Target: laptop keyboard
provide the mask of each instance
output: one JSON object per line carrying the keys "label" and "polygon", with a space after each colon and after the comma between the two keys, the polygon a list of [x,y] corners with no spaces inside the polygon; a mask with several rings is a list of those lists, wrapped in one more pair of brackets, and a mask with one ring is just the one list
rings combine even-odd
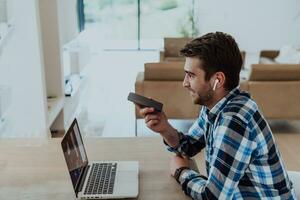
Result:
{"label": "laptop keyboard", "polygon": [[93,163],[92,165],[91,172],[88,179],[87,185],[84,192],[85,195],[104,194],[112,194],[114,186],[116,173],[117,165],[117,163]]}

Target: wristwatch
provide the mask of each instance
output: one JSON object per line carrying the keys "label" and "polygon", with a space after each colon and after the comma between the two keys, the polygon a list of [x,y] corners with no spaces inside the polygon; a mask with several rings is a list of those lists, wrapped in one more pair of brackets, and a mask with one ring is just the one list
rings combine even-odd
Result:
{"label": "wristwatch", "polygon": [[179,167],[181,168],[177,168],[174,174],[174,177],[177,182],[180,183],[179,179],[181,174],[183,170],[187,169],[191,169],[187,167]]}

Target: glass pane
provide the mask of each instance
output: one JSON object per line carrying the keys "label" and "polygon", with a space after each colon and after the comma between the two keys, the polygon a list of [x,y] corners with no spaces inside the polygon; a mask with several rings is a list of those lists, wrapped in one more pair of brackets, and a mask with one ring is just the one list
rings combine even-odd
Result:
{"label": "glass pane", "polygon": [[192,37],[197,35],[199,26],[196,20],[198,15],[197,12],[199,9],[199,0],[141,0],[141,48],[153,48],[155,49],[163,47],[163,37]]}
{"label": "glass pane", "polygon": [[99,43],[103,48],[124,49],[137,48],[137,36],[138,38],[137,21],[137,0],[84,0],[85,25],[85,30],[91,34],[94,41],[100,41]]}

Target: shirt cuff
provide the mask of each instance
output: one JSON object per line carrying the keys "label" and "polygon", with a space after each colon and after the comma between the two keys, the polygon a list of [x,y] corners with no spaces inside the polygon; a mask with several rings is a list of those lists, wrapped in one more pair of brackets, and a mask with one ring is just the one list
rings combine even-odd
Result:
{"label": "shirt cuff", "polygon": [[163,141],[166,146],[167,146],[167,150],[171,152],[173,152],[177,154],[181,154],[180,149],[181,149],[181,145],[183,137],[183,133],[177,131],[177,132],[179,139],[179,144],[175,147],[171,147],[164,139]]}
{"label": "shirt cuff", "polygon": [[193,170],[189,169],[184,169],[186,170],[183,170],[179,178],[179,181],[182,187],[182,189],[186,195],[190,195],[189,194],[191,190],[192,189],[188,188],[188,183],[193,180],[196,179],[198,179],[197,182],[194,182],[198,185],[205,185],[208,178],[202,175],[201,175]]}
{"label": "shirt cuff", "polygon": [[193,170],[189,169],[185,169],[185,171],[184,169],[180,175],[179,180],[180,184],[181,184],[187,179],[191,179],[193,177],[197,177],[200,175]]}

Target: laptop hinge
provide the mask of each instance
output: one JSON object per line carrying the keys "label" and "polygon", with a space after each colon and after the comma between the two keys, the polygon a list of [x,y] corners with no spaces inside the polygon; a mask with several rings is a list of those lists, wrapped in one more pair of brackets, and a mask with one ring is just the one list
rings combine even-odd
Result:
{"label": "laptop hinge", "polygon": [[85,181],[83,180],[85,180],[90,166],[88,165],[85,166],[83,171],[84,171],[82,175],[79,180],[79,183],[76,189],[75,190],[77,199],[78,197],[78,193],[81,192]]}

